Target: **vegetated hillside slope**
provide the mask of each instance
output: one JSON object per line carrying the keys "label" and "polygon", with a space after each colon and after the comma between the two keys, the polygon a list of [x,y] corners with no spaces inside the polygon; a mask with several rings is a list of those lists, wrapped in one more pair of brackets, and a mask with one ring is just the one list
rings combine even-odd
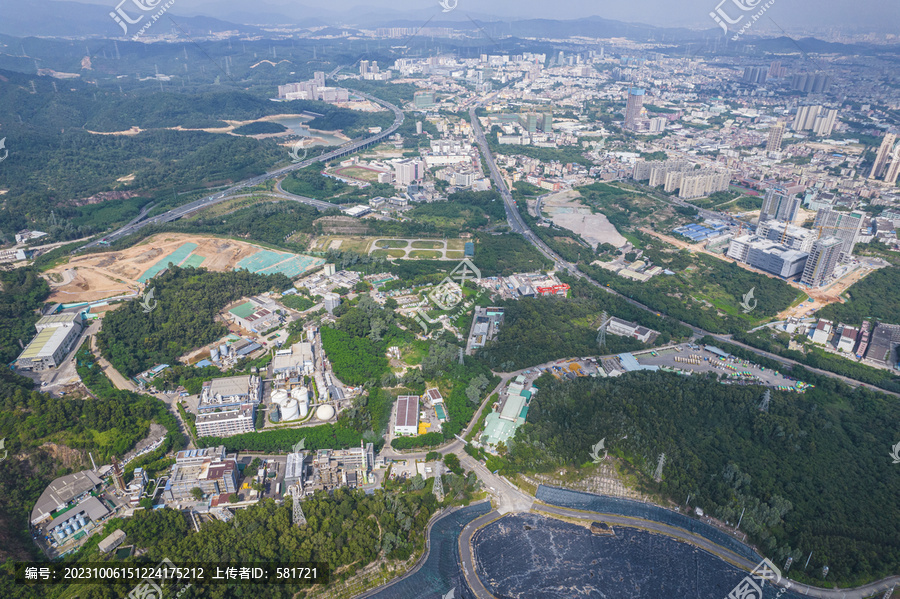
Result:
{"label": "vegetated hillside slope", "polygon": [[767,556],[782,564],[789,555],[797,559],[813,551],[809,572],[827,565],[832,569],[827,581],[851,584],[900,573],[900,467],[891,463],[890,449],[897,441],[896,415],[900,400],[804,373],[802,379],[815,382],[816,388],[804,394],[773,392],[768,414],[757,409],[765,389],[759,386],[724,386],[714,377],[686,377],[665,373],[636,373],[613,379],[580,379],[565,384],[545,374],[535,385],[541,389],[532,402],[527,421],[510,444],[510,466],[525,469],[547,469],[568,463],[589,461],[588,450],[603,437],[612,453],[623,456],[646,474],[653,474],[659,454],[667,454],[659,491],[682,505],[691,494],[691,504],[734,524],[746,507],[741,527]]}

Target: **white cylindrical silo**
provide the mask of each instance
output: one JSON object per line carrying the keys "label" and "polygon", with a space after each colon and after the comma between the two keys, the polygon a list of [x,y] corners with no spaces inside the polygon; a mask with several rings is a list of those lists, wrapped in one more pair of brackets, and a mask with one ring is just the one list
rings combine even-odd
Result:
{"label": "white cylindrical silo", "polygon": [[285,421],[290,421],[300,419],[300,411],[298,402],[294,399],[290,399],[285,403],[284,403],[281,410],[282,420]]}
{"label": "white cylindrical silo", "polygon": [[271,398],[273,403],[277,405],[283,406],[284,404],[289,398],[287,391],[279,389],[274,391]]}

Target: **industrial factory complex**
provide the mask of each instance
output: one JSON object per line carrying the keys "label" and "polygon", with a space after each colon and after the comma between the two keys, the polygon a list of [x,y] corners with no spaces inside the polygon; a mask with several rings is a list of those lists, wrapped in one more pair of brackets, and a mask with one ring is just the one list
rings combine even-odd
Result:
{"label": "industrial factory complex", "polygon": [[15,366],[22,370],[31,370],[40,371],[58,366],[73,348],[76,342],[80,337],[84,324],[84,315],[82,311],[72,311],[54,314],[42,317],[35,324],[37,334],[25,348],[15,362]]}

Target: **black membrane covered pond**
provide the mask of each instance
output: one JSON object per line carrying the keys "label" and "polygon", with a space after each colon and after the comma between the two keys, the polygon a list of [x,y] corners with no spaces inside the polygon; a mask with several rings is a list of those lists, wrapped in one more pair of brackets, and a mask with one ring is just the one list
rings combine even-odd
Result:
{"label": "black membrane covered pond", "polygon": [[[613,535],[595,534],[585,527],[530,513],[505,516],[478,531],[473,540],[477,571],[486,587],[499,599],[725,599],[745,577],[746,573],[703,550],[665,536],[636,529],[613,527]],[[769,584],[762,589],[764,599],[798,599],[802,597]],[[760,599],[758,594],[739,595],[751,599]]]}

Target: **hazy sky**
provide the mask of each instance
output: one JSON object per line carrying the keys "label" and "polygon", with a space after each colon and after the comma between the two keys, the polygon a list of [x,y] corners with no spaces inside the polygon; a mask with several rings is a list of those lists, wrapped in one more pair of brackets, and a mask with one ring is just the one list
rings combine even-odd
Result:
{"label": "hazy sky", "polygon": [[[508,19],[541,17],[545,18],[572,19],[594,15],[618,20],[664,26],[713,27],[709,14],[721,0],[459,0],[456,10],[442,15],[438,0],[330,0],[326,2],[309,0],[175,0],[171,10],[177,14],[189,15],[199,13],[228,19],[228,13],[281,12],[294,16],[298,15],[321,16],[324,12],[347,23],[355,22],[362,15],[377,14],[395,18],[420,18],[422,14],[434,12],[441,16],[464,18],[464,13]],[[774,0],[763,19],[770,18],[787,31],[797,31],[832,27],[842,30],[875,29],[900,31],[900,0]],[[766,0],[725,0],[724,10],[734,1],[762,6]],[[118,0],[80,0],[97,4],[117,4]]]}

